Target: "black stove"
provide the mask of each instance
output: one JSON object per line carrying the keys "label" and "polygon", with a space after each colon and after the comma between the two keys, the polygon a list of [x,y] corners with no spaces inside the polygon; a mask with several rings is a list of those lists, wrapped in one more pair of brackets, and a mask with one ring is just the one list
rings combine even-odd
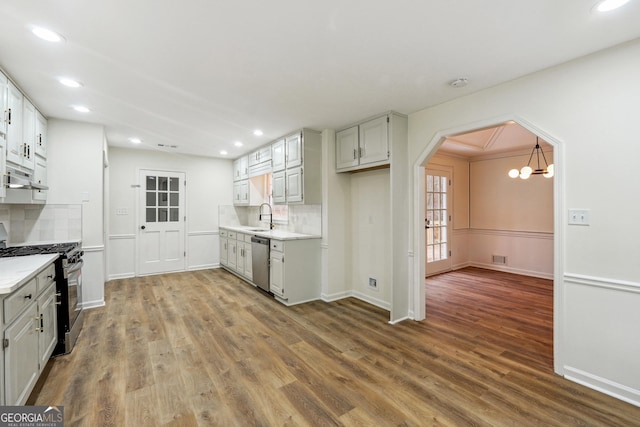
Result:
{"label": "black stove", "polygon": [[75,242],[14,246],[6,248],[0,248],[0,257],[13,257],[46,254],[59,254],[58,258],[54,261],[56,274],[55,278],[58,309],[57,313],[58,333],[58,342],[53,352],[53,356],[69,353],[73,347],[82,327],[83,320],[82,303],[82,280],[81,269],[84,263],[82,257],[84,253],[79,243]]}

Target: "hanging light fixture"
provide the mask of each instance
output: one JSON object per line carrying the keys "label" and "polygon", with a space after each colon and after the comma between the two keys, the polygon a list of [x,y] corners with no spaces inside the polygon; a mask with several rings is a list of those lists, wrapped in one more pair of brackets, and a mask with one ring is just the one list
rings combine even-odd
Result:
{"label": "hanging light fixture", "polygon": [[[528,179],[532,175],[542,175],[546,178],[550,178],[554,176],[554,164],[548,164],[543,151],[539,144],[538,138],[536,135],[536,144],[532,151],[527,165],[520,169],[511,169],[508,174],[511,178],[519,177],[522,179]],[[535,153],[536,157],[537,167],[535,170],[531,167],[531,162]],[[540,154],[544,162],[544,169],[541,167],[540,160]]]}

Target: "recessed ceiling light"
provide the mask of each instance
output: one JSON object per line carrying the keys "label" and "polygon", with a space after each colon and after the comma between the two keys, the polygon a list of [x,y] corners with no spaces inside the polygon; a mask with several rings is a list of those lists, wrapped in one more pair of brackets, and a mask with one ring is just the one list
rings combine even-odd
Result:
{"label": "recessed ceiling light", "polygon": [[621,7],[626,4],[630,0],[604,0],[599,2],[596,6],[596,10],[600,12],[607,12],[618,8]]}
{"label": "recessed ceiling light", "polygon": [[130,143],[139,144],[143,141],[140,138],[133,137],[129,138]]}
{"label": "recessed ceiling light", "polygon": [[263,131],[259,129],[255,129],[257,130],[254,130],[253,134],[256,136],[261,136],[263,135]]}
{"label": "recessed ceiling light", "polygon": [[68,78],[67,78],[61,77],[63,78],[59,78],[59,82],[63,85],[72,88],[77,88],[82,86],[83,85],[79,82],[75,80]]}
{"label": "recessed ceiling light", "polygon": [[233,144],[237,147],[239,147],[243,146],[243,143],[239,141],[237,141]]}
{"label": "recessed ceiling light", "polygon": [[76,111],[82,113],[88,113],[91,111],[88,107],[80,105],[75,105],[71,107]]}
{"label": "recessed ceiling light", "polygon": [[59,42],[64,41],[64,37],[57,33],[48,29],[41,27],[33,27],[31,30],[33,34],[43,40],[51,42]]}
{"label": "recessed ceiling light", "polygon": [[227,155],[228,153],[227,151],[223,150],[221,150],[220,153],[222,155]]}
{"label": "recessed ceiling light", "polygon": [[468,83],[468,78],[457,78],[449,83],[450,86],[454,88],[460,88],[466,86]]}

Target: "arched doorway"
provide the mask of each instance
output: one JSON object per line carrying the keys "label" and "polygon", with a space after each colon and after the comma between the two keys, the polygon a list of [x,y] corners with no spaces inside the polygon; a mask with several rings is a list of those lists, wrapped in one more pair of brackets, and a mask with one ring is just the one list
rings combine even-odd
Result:
{"label": "arched doorway", "polygon": [[425,292],[424,279],[426,275],[425,258],[426,238],[424,230],[424,214],[426,205],[425,186],[425,167],[446,139],[453,136],[484,129],[492,128],[509,123],[514,123],[545,140],[553,147],[555,170],[555,176],[553,182],[553,274],[554,286],[553,290],[554,326],[554,371],[562,375],[562,303],[563,295],[561,281],[564,227],[563,220],[564,205],[563,200],[563,172],[564,158],[560,141],[540,128],[518,117],[510,117],[499,120],[491,120],[484,123],[476,123],[442,131],[436,134],[414,164],[414,243],[412,305],[415,320],[421,320],[428,316],[425,309]]}

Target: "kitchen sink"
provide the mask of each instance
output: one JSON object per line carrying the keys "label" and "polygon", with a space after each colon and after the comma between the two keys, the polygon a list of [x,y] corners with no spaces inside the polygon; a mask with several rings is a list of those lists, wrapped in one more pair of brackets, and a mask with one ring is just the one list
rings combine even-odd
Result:
{"label": "kitchen sink", "polygon": [[250,229],[247,231],[254,232],[267,232],[271,230],[264,228],[256,228],[254,229]]}

